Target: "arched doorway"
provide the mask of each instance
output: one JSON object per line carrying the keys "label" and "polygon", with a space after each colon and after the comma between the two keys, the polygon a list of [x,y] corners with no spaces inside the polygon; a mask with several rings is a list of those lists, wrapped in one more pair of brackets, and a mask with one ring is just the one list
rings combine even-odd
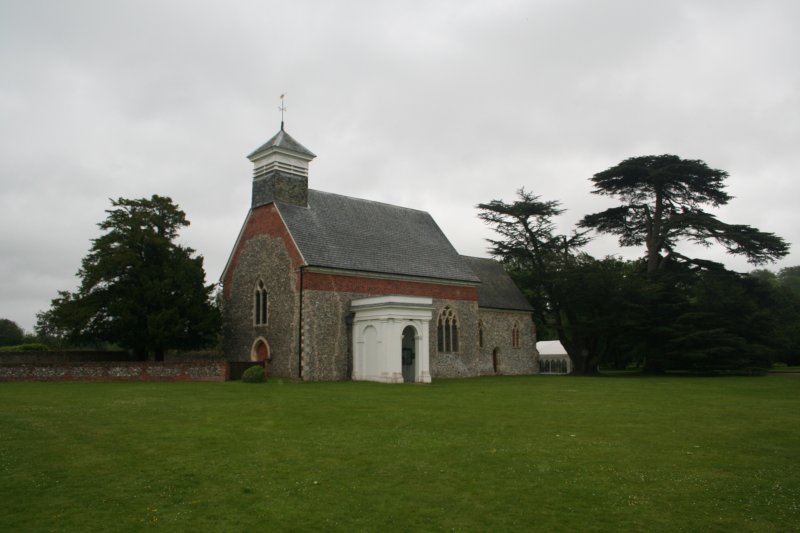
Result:
{"label": "arched doorway", "polygon": [[403,381],[407,383],[415,382],[417,360],[416,353],[416,340],[417,334],[416,329],[412,326],[407,326],[403,329],[402,336],[401,352],[402,362],[402,369]]}
{"label": "arched doorway", "polygon": [[493,350],[492,355],[492,359],[493,371],[496,375],[498,372],[498,362],[499,348],[495,347]]}
{"label": "arched doorway", "polygon": [[251,352],[251,360],[263,363],[266,375],[271,375],[271,363],[270,350],[266,340],[262,338],[258,338],[253,345]]}

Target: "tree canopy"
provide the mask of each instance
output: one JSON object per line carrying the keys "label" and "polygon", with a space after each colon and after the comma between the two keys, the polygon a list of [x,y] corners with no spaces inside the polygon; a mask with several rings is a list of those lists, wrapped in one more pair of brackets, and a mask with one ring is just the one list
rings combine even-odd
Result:
{"label": "tree canopy", "polygon": [[[479,217],[501,236],[490,241],[490,253],[499,258],[533,305],[536,323],[544,338],[557,336],[566,349],[577,373],[596,373],[598,363],[624,368],[628,364],[640,365],[647,373],[674,370],[697,372],[740,372],[766,368],[774,361],[795,362],[797,341],[800,337],[800,267],[785,268],[777,275],[765,270],[747,276],[729,271],[720,263],[679,255],[674,248],[682,239],[708,246],[715,242],[757,264],[786,256],[789,245],[776,235],[743,225],[724,223],[703,209],[723,205],[732,198],[723,190],[727,172],[710,168],[702,161],[682,159],[671,155],[632,158],[593,176],[594,193],[617,197],[623,205],[585,216],[569,235],[556,232],[555,218],[564,212],[557,201],[545,201],[525,190],[518,191],[518,198],[511,204],[498,200],[478,205]],[[646,254],[640,261],[625,261],[612,257],[597,260],[581,250],[590,229],[617,235],[622,246],[645,246]]]}
{"label": "tree canopy", "polygon": [[593,176],[594,194],[617,197],[623,205],[585,216],[580,223],[581,227],[594,229],[602,233],[617,235],[621,246],[646,246],[647,272],[653,272],[663,267],[667,258],[676,256],[675,247],[678,241],[686,240],[707,246],[714,241],[724,246],[729,253],[743,255],[753,264],[763,264],[784,256],[788,253],[788,244],[778,236],[746,225],[727,224],[719,220],[712,214],[704,210],[705,206],[716,207],[727,204],[731,198],[724,190],[727,172],[711,168],[702,160],[686,160],[674,155],[660,155],[629,158],[614,166]]}
{"label": "tree canopy", "polygon": [[0,320],[0,346],[11,346],[23,343],[24,339],[24,332],[16,322],[5,318]]}
{"label": "tree canopy", "polygon": [[[527,280],[526,289],[537,313],[544,313],[548,309],[557,307],[550,281],[565,264],[587,240],[583,233],[573,232],[570,236],[555,233],[554,218],[563,213],[558,201],[542,201],[540,197],[522,189],[517,192],[519,198],[512,203],[506,203],[500,200],[478,205],[479,212],[478,217],[493,228],[503,238],[496,240],[490,240],[492,255],[499,257],[508,268],[520,275],[526,271],[531,277]],[[544,319],[544,315],[540,315],[539,319]]]}
{"label": "tree canopy", "polygon": [[165,350],[200,348],[216,340],[220,319],[211,297],[215,285],[206,285],[202,256],[195,256],[193,249],[174,243],[181,228],[190,225],[184,213],[167,197],[154,195],[149,199],[113,199],[106,219],[98,224],[103,233],[95,239],[78,272],[81,282],[77,292],[61,291],[49,310],[38,315],[36,330],[42,336],[62,336],[75,343],[109,342],[131,350],[142,359],[150,352],[161,360]]}

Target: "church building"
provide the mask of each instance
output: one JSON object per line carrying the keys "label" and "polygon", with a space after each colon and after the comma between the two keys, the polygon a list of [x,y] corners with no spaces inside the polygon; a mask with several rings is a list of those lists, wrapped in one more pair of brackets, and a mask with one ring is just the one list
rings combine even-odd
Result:
{"label": "church building", "polygon": [[231,361],[265,361],[266,375],[307,380],[367,380],[391,383],[413,382],[428,383],[433,379],[501,374],[528,374],[539,371],[532,308],[497,261],[459,255],[428,212],[308,189],[308,169],[315,155],[288,134],[281,123],[281,131],[247,157],[254,165],[251,206],[222,275],[225,355]]}

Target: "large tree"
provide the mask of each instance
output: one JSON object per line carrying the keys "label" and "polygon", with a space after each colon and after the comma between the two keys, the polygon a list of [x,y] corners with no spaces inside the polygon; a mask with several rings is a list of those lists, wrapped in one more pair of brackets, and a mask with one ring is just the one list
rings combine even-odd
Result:
{"label": "large tree", "polygon": [[617,235],[622,246],[646,246],[647,271],[651,273],[662,268],[670,257],[676,256],[675,247],[678,241],[686,240],[708,246],[714,241],[725,247],[729,253],[744,255],[752,264],[762,264],[784,256],[788,253],[788,244],[778,236],[744,225],[727,224],[719,220],[712,214],[703,209],[707,206],[716,207],[726,204],[731,198],[724,190],[724,182],[728,175],[725,171],[713,169],[701,160],[686,160],[674,155],[660,155],[629,158],[591,178],[594,185],[593,193],[619,198],[623,205],[585,216],[580,223],[581,227],[594,229],[602,233]]}
{"label": "large tree", "polygon": [[576,311],[576,307],[566,303],[575,295],[569,284],[580,261],[580,248],[588,241],[583,233],[573,232],[569,235],[557,233],[554,218],[563,213],[557,201],[542,201],[540,197],[521,189],[515,202],[508,203],[498,200],[478,205],[479,218],[491,226],[502,238],[490,241],[491,245],[490,252],[501,260],[509,272],[521,287],[534,309],[534,316],[541,329],[554,330],[571,358],[576,373],[593,373],[596,369],[596,340],[592,335],[595,331],[590,328],[581,329],[580,324],[584,324]]}
{"label": "large tree", "polygon": [[0,346],[8,346],[20,344],[24,342],[24,331],[13,320],[3,318],[5,319],[0,319]]}
{"label": "large tree", "polygon": [[104,233],[95,239],[78,273],[81,283],[77,292],[61,291],[49,310],[38,315],[37,332],[49,335],[61,335],[76,343],[109,342],[131,350],[141,359],[152,353],[160,361],[167,349],[188,349],[206,346],[215,340],[219,327],[219,313],[212,301],[213,285],[206,285],[202,256],[195,256],[193,249],[179,245],[175,241],[181,228],[190,225],[184,213],[167,197],[154,195],[149,199],[114,199],[106,219],[98,225]]}

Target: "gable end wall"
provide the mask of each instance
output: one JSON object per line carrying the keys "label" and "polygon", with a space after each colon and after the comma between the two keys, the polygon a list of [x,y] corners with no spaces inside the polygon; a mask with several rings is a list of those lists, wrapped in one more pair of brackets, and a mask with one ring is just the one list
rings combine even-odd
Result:
{"label": "gable end wall", "polygon": [[[271,364],[269,368],[271,375],[281,377],[297,377],[298,371],[299,278],[298,270],[303,260],[273,204],[251,210],[224,275],[223,284],[224,351],[227,359],[233,361],[250,361],[253,344],[257,338],[262,337],[267,340],[270,351]],[[269,296],[268,319],[267,324],[256,326],[254,322],[254,290],[259,279],[263,280]]]}

